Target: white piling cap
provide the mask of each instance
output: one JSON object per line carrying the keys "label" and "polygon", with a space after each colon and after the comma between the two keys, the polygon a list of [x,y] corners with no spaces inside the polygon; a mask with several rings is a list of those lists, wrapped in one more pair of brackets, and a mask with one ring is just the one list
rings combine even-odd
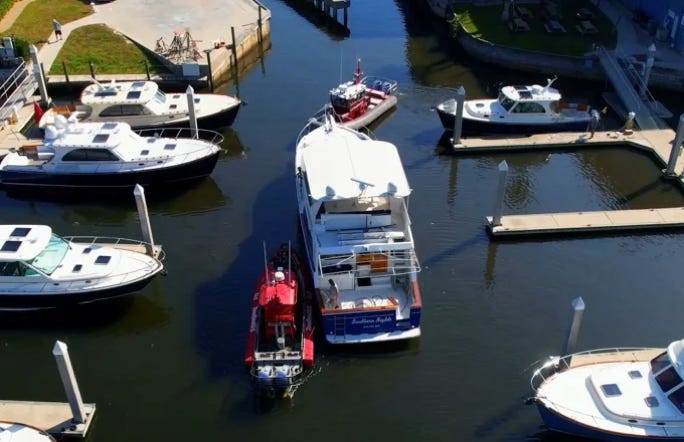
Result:
{"label": "white piling cap", "polygon": [[68,352],[67,346],[64,342],[60,341],[56,341],[56,342],[53,348],[53,355],[58,356],[62,356],[69,353]]}
{"label": "white piling cap", "polygon": [[194,90],[191,85],[188,85],[187,90],[186,88],[186,93],[189,94],[193,94],[194,92]]}

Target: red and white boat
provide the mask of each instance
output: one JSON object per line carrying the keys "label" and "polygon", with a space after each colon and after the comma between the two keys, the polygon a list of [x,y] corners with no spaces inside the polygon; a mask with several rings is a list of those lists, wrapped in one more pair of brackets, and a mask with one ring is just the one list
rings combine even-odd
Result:
{"label": "red and white boat", "polygon": [[314,354],[312,292],[308,289],[310,278],[305,274],[306,270],[296,253],[289,244],[284,244],[275,251],[270,260],[266,261],[266,252],[264,248],[264,270],[258,281],[252,300],[249,331],[244,356],[244,363],[253,380],[257,393],[264,393],[276,397],[291,397],[304,380],[307,370],[313,366]]}
{"label": "red and white boat", "polygon": [[338,124],[354,129],[359,129],[366,126],[397,105],[397,98],[395,94],[398,86],[396,81],[377,77],[362,77],[362,73],[359,58],[354,75],[354,79],[341,84],[330,91],[330,103],[334,112],[335,118]]}

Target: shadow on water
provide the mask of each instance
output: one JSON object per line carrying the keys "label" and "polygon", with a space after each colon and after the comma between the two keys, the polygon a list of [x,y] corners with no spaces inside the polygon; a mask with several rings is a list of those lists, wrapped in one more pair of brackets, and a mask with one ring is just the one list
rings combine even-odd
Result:
{"label": "shadow on water", "polygon": [[107,335],[122,335],[139,333],[160,328],[169,322],[171,315],[164,303],[158,277],[150,285],[141,292],[128,294],[115,298],[89,303],[50,309],[18,311],[0,311],[0,328],[5,331],[14,330],[26,333],[39,335],[47,331],[52,332],[68,333],[72,332],[87,333],[101,332]]}
{"label": "shadow on water", "polygon": [[[316,26],[316,28],[324,33],[334,41],[340,41],[349,37],[351,33],[350,29],[339,22],[335,20],[335,18],[328,15],[323,11],[317,8],[313,0],[282,0],[283,3],[287,5],[298,14]],[[340,18],[343,12],[340,11]]]}

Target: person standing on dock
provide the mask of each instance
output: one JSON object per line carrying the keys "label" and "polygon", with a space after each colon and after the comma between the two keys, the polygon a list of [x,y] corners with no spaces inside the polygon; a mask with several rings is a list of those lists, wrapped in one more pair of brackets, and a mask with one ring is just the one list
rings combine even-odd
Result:
{"label": "person standing on dock", "polygon": [[600,120],[600,116],[598,111],[594,109],[591,112],[591,118],[589,124],[589,128],[590,134],[589,139],[593,138],[596,130],[598,126]]}
{"label": "person standing on dock", "polygon": [[56,37],[56,41],[62,40],[62,35],[61,24],[55,19],[53,19],[52,23],[54,32]]}

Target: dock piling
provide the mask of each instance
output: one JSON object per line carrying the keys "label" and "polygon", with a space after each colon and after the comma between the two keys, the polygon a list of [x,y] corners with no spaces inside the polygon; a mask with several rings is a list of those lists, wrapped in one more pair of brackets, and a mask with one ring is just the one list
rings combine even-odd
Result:
{"label": "dock piling", "polygon": [[88,62],[89,66],[90,74],[93,79],[96,79],[95,75],[95,71],[94,66],[91,60]]}
{"label": "dock piling", "polygon": [[144,188],[140,184],[136,184],[134,191],[134,196],[136,201],[136,205],[140,221],[143,239],[146,244],[146,253],[150,256],[154,256],[154,242],[150,220],[146,201]]}
{"label": "dock piling", "polygon": [[237,47],[235,33],[235,28],[231,26],[231,37],[232,43],[231,48],[232,50],[233,60],[236,76],[238,71],[237,66],[238,62],[237,53]]}
{"label": "dock piling", "polygon": [[581,325],[583,313],[585,309],[583,298],[579,297],[573,300],[571,304],[574,312],[572,321],[564,347],[563,351],[560,355],[564,356],[573,353],[575,348],[577,339]]}
{"label": "dock piling", "polygon": [[503,204],[505,195],[506,180],[508,171],[508,166],[505,160],[500,163],[498,167],[499,175],[496,204],[491,224],[491,227],[497,226],[501,226],[501,220],[503,208]]}
{"label": "dock piling", "polygon": [[189,85],[186,91],[188,107],[188,111],[189,123],[193,139],[194,138],[198,138],[198,126],[196,113],[195,106],[194,89]]}
{"label": "dock piling", "polygon": [[75,374],[69,356],[67,345],[58,340],[53,348],[53,354],[55,357],[62,382],[64,386],[67,397],[73,417],[73,423],[78,424],[83,424],[86,420],[86,414]]}
{"label": "dock piling", "polygon": [[452,146],[457,146],[461,144],[462,124],[464,106],[465,96],[465,90],[462,85],[456,90],[455,117],[453,132]]}
{"label": "dock piling", "polygon": [[35,45],[30,45],[29,48],[30,53],[33,64],[32,70],[35,77],[37,81],[40,94],[41,98],[41,104],[45,107],[49,106],[51,101],[47,91],[46,83],[44,74],[40,66],[40,62],[38,58],[38,51]]}
{"label": "dock piling", "polygon": [[70,82],[66,63],[63,59],[62,62],[62,66],[67,86]]}
{"label": "dock piling", "polygon": [[684,140],[684,114],[681,114],[680,117],[672,147],[667,167],[663,172],[666,177],[676,177],[676,173],[675,170],[677,161],[681,150],[682,144]]}
{"label": "dock piling", "polygon": [[645,98],[648,90],[648,84],[650,77],[651,71],[654,63],[656,48],[654,44],[652,44],[648,47],[647,58],[644,67],[642,78],[641,87],[639,93],[641,98]]}

